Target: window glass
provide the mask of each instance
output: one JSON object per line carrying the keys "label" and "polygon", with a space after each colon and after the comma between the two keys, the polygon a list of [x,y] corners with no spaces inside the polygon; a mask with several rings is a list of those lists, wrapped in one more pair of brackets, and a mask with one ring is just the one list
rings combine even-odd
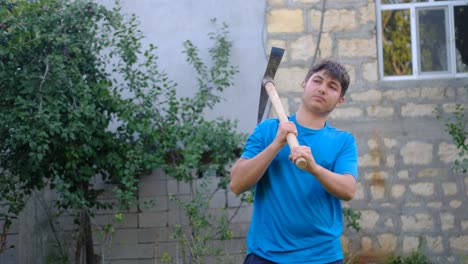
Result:
{"label": "window glass", "polygon": [[455,49],[456,57],[456,64],[457,72],[468,72],[468,6],[454,6],[455,30],[455,43],[456,51]]}
{"label": "window glass", "polygon": [[436,9],[423,9],[417,11],[418,27],[417,26],[419,41],[419,66],[422,72],[448,72],[448,52],[446,24],[446,9],[442,8],[438,8]]}
{"label": "window glass", "polygon": [[412,69],[411,37],[410,22],[410,12],[408,8],[403,10],[388,10],[382,11],[382,42],[384,65],[384,76],[407,75],[412,75]]}

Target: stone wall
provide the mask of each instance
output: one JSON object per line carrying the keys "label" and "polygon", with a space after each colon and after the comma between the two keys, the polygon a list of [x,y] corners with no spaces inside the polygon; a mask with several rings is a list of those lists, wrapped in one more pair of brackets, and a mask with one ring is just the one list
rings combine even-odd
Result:
{"label": "stone wall", "polygon": [[[352,256],[357,254],[382,255],[392,252],[407,254],[417,248],[421,237],[423,252],[435,263],[457,263],[468,254],[468,212],[466,203],[468,194],[468,175],[455,175],[451,170],[457,151],[444,130],[443,121],[436,119],[436,112],[443,115],[452,112],[456,103],[467,103],[466,80],[453,79],[409,81],[380,81],[378,75],[376,21],[375,1],[364,0],[338,1],[328,1],[325,9],[317,60],[331,57],[343,62],[350,72],[352,80],[344,103],[332,113],[329,122],[336,127],[353,132],[357,140],[359,155],[359,181],[357,193],[353,201],[344,205],[361,212],[361,232],[347,229],[342,239],[344,249]],[[319,37],[322,9],[322,0],[269,0],[267,16],[268,50],[273,46],[283,47],[287,51],[275,78],[284,106],[292,113],[296,111],[300,101],[301,83],[313,58]]]}

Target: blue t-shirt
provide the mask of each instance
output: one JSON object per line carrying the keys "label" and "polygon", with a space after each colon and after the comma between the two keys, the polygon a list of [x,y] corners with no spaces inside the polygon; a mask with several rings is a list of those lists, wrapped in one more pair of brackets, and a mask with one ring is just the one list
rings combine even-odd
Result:
{"label": "blue t-shirt", "polygon": [[[290,150],[287,144],[273,160],[262,178],[255,186],[254,209],[247,240],[248,253],[252,252],[262,257],[277,263],[328,263],[336,260],[343,259],[340,238],[343,228],[341,201],[326,191],[314,176],[304,170],[300,170],[288,158]],[[316,130],[303,127],[296,122],[296,118],[293,114],[289,119],[294,122],[298,130],[298,141],[300,145],[306,145],[310,147],[316,163],[329,170],[339,174],[351,174],[357,179],[357,150],[354,138],[350,133],[333,128],[327,122],[322,129]],[[277,119],[269,119],[259,124],[247,141],[242,157],[246,159],[254,157],[266,148],[275,138],[279,122]]]}

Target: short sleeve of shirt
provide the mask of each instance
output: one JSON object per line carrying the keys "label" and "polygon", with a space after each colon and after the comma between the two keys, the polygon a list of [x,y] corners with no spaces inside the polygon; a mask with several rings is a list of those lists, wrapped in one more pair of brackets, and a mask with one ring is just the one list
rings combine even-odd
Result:
{"label": "short sleeve of shirt", "polygon": [[270,119],[259,124],[252,133],[249,137],[244,147],[244,151],[241,157],[245,159],[249,159],[254,157],[266,148],[265,132],[268,132],[269,124],[271,121]]}
{"label": "short sleeve of shirt", "polygon": [[334,168],[334,172],[340,174],[351,174],[357,181],[358,177],[358,156],[356,144],[355,140],[352,134],[348,133],[345,141],[341,150],[338,154],[337,160],[336,160]]}

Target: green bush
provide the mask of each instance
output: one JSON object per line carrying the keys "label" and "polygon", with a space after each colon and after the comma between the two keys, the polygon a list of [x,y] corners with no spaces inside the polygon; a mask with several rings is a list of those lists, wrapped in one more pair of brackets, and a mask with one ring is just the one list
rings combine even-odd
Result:
{"label": "green bush", "polygon": [[[143,37],[136,15],[123,16],[118,1],[115,8],[109,9],[92,1],[80,0],[0,0],[0,198],[0,218],[5,220],[4,233],[25,206],[25,202],[32,192],[49,187],[59,195],[56,203],[59,213],[67,212],[74,216],[78,234],[75,256],[85,256],[87,263],[94,263],[93,240],[91,222],[96,209],[116,208],[121,213],[136,202],[139,177],[156,168],[162,168],[168,174],[179,180],[189,181],[212,170],[219,176],[226,176],[229,163],[236,157],[243,141],[241,135],[235,131],[236,122],[222,119],[204,120],[204,112],[220,101],[220,94],[227,88],[233,86],[232,80],[238,69],[229,64],[230,44],[226,37],[227,25],[209,35],[214,47],[210,49],[212,66],[202,63],[196,47],[189,41],[184,44],[188,63],[194,66],[197,75],[193,74],[196,93],[193,97],[177,96],[177,84],[157,67],[156,46],[143,47]],[[118,203],[105,203],[99,199],[104,189],[94,186],[96,176],[112,187]]]}

